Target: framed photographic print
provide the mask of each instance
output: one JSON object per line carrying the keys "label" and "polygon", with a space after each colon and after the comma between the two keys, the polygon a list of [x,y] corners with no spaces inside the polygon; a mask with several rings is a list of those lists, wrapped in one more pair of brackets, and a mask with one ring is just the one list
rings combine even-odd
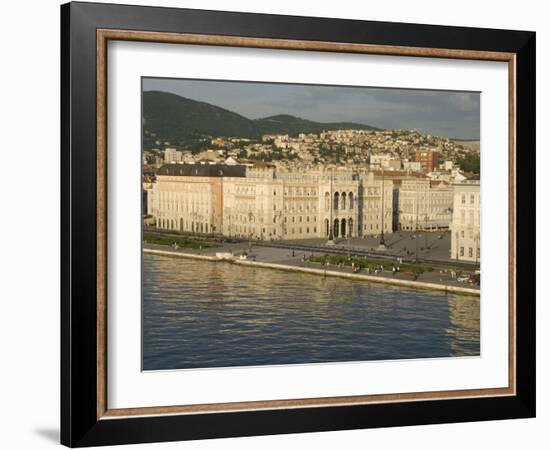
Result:
{"label": "framed photographic print", "polygon": [[69,2],[61,7],[62,100],[62,343],[62,444],[85,446],[531,417],[535,416],[535,33],[530,32]]}

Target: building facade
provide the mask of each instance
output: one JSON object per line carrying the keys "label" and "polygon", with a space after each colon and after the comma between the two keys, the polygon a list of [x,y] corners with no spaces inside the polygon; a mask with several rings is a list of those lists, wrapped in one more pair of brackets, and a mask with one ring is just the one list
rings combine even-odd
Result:
{"label": "building facade", "polygon": [[480,259],[480,186],[479,181],[466,181],[454,185],[453,214],[451,226],[451,246],[450,255],[452,259],[471,261],[478,263]]}
{"label": "building facade", "polygon": [[401,230],[436,230],[449,228],[451,222],[453,209],[453,186],[443,182],[437,181],[433,181],[427,178],[409,178],[401,181],[398,194],[398,219],[397,228]]}
{"label": "building facade", "polygon": [[235,166],[200,164],[195,165],[187,164],[169,164],[161,167],[157,172],[156,180],[150,192],[150,214],[154,217],[157,228],[168,230],[213,234],[221,233],[222,227],[223,195],[223,182],[224,176],[245,177],[245,166]]}
{"label": "building facade", "polygon": [[422,169],[425,173],[432,172],[438,165],[441,155],[438,151],[432,150],[418,150],[415,154],[415,161],[421,163]]}
{"label": "building facade", "polygon": [[191,232],[221,234],[232,237],[267,240],[327,238],[331,235],[335,238],[359,237],[392,231],[392,202],[393,198],[392,181],[376,179],[372,173],[360,173],[347,169],[291,170],[278,170],[265,164],[260,167],[213,165],[176,165],[163,166],[157,174],[156,181],[153,187],[151,214],[155,217],[159,228]]}

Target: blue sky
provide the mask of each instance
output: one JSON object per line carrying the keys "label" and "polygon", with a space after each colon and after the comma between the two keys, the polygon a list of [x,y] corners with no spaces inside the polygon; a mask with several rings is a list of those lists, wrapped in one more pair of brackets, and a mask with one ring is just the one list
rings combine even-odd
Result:
{"label": "blue sky", "polygon": [[418,90],[404,89],[310,85],[177,79],[143,78],[143,89],[170,92],[195,100],[206,102],[228,109],[251,119],[261,118],[277,114],[289,114],[306,119],[323,122],[351,121],[384,128],[418,129],[423,132],[446,137],[468,139],[479,139],[480,127],[480,94],[475,92]]}

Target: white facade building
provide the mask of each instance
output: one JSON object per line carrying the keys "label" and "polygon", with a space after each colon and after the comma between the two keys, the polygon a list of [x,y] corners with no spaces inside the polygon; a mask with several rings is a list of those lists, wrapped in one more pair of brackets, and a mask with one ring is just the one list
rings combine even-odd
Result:
{"label": "white facade building", "polygon": [[435,230],[449,228],[452,217],[453,205],[453,187],[445,182],[432,181],[427,178],[409,178],[403,180],[399,189],[398,196],[398,229],[403,230]]}
{"label": "white facade building", "polygon": [[480,186],[479,181],[465,181],[454,186],[453,217],[451,227],[451,244],[450,257],[454,259],[479,262],[480,258]]}
{"label": "white facade building", "polygon": [[164,152],[164,161],[166,164],[182,162],[183,154],[184,153],[173,148],[166,148]]}
{"label": "white facade building", "polygon": [[393,181],[375,179],[372,173],[360,173],[347,169],[295,170],[284,171],[265,165],[257,167],[214,165],[189,165],[173,164],[160,168],[153,189],[153,204],[151,213],[156,219],[158,228],[190,232],[222,234],[226,236],[266,240],[328,238],[331,233],[336,238],[359,237],[381,233],[383,227],[385,233],[392,233],[392,215]]}

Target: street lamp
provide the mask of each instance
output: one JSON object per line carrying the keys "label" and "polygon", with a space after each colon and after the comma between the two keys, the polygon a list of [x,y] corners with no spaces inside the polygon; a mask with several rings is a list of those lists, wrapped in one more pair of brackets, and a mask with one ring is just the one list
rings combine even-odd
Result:
{"label": "street lamp", "polygon": [[475,267],[477,270],[479,262],[478,256],[479,254],[480,240],[480,234],[478,233],[476,233],[474,242],[475,260]]}
{"label": "street lamp", "polygon": [[329,194],[330,192],[329,201],[329,236],[326,245],[330,246],[334,245],[333,224],[333,201],[334,203],[333,194],[333,168],[331,168],[330,176],[329,181]]}
{"label": "street lamp", "polygon": [[384,169],[382,165],[382,191],[381,189],[382,201],[381,203],[382,207],[382,228],[381,232],[380,237],[379,249],[385,249],[386,245],[385,244],[384,227],[385,205],[385,184]]}
{"label": "street lamp", "polygon": [[253,228],[251,224],[252,223],[253,213],[250,211],[248,214],[249,221],[248,226],[249,224],[249,250],[251,250],[252,244],[252,238],[253,232],[252,230]]}

